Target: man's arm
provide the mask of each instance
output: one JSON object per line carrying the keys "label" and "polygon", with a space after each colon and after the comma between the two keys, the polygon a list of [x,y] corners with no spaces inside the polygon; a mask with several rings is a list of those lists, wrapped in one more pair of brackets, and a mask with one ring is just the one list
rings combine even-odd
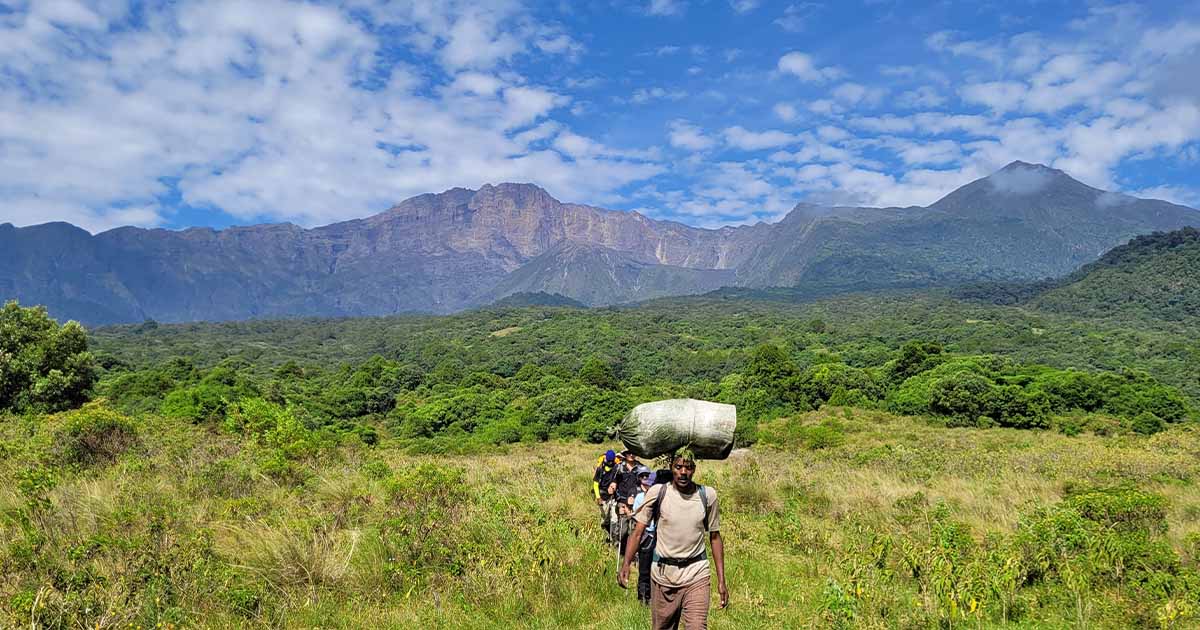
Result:
{"label": "man's arm", "polygon": [[601,502],[600,497],[600,482],[602,475],[602,467],[598,467],[594,472],[593,481],[593,486],[594,496],[598,504]]}
{"label": "man's arm", "polygon": [[712,531],[710,536],[712,551],[717,573],[718,587],[718,591],[720,598],[720,607],[725,608],[728,603],[728,593],[725,580],[724,556],[723,541],[720,531]]}
{"label": "man's arm", "polygon": [[629,573],[632,561],[637,552],[643,533],[648,525],[639,521],[630,535],[625,549],[622,563],[617,577],[618,583],[623,589],[627,587]]}

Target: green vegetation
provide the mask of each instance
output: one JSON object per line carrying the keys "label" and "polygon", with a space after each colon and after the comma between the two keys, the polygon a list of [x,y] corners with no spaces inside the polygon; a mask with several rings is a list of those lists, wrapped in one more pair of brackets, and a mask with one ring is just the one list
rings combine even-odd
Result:
{"label": "green vegetation", "polygon": [[[0,627],[447,627],[637,627],[646,622],[633,594],[615,586],[616,557],[603,543],[587,491],[597,447],[569,442],[513,447],[468,456],[414,455],[393,446],[327,442],[298,428],[286,410],[269,405],[238,412],[239,419],[221,432],[151,414],[122,419],[135,428],[138,442],[113,457],[94,457],[87,466],[59,465],[54,446],[80,418],[116,414],[96,404],[78,411],[0,423],[0,575]],[[1200,431],[1184,425],[1150,436],[1075,436],[1010,429],[945,428],[883,412],[830,407],[762,425],[759,445],[724,462],[701,462],[698,479],[721,493],[732,607],[713,613],[712,627],[841,627],[1179,628],[1195,626],[1200,604],[1200,485]]]}
{"label": "green vegetation", "polygon": [[1200,315],[1200,229],[1185,228],[1177,231],[1136,237],[1127,244],[1113,249],[1099,259],[1066,278],[1059,287],[1050,290],[1035,298],[1033,304],[1039,309],[1095,317],[1116,310],[1138,313],[1158,318],[1176,320],[1193,320]]}
{"label": "green vegetation", "polygon": [[1119,314],[1129,317],[1182,321],[1195,320],[1200,314],[1200,229],[1188,227],[1171,232],[1160,232],[1136,237],[1104,254],[1101,258],[1060,279],[1028,283],[1013,282],[973,284],[957,288],[953,293],[960,298],[996,304],[1025,303],[1042,311],[1071,314],[1088,317],[1109,317]]}
{"label": "green vegetation", "polygon": [[15,302],[7,302],[0,310],[0,412],[52,412],[77,406],[86,400],[96,379],[95,370],[85,331],[78,323],[70,322],[62,326],[49,317],[44,308],[22,308]]}
{"label": "green vegetation", "polygon": [[638,402],[686,395],[738,404],[740,449],[727,462],[701,464],[700,480],[721,492],[734,605],[713,617],[713,627],[1190,627],[1200,622],[1200,431],[1194,423],[1200,391],[1200,340],[1186,324],[1119,310],[1091,319],[1012,306],[963,302],[935,292],[897,292],[804,302],[735,300],[720,296],[659,301],[636,308],[501,307],[453,316],[125,326],[94,331],[90,342],[77,325],[59,327],[39,310],[4,307],[3,368],[11,392],[0,429],[0,627],[572,627],[641,625],[646,617],[631,594],[615,587],[615,555],[603,545],[587,490],[594,458],[611,425]]}
{"label": "green vegetation", "polygon": [[1081,320],[1009,307],[966,304],[934,294],[902,293],[841,298],[808,304],[692,299],[657,302],[637,309],[499,308],[446,317],[406,317],[322,322],[315,320],[119,327],[101,330],[96,337],[107,370],[99,392],[125,413],[157,412],[191,422],[221,424],[234,404],[261,399],[291,410],[305,427],[371,443],[383,438],[399,440],[415,452],[461,452],[497,444],[575,438],[598,443],[631,406],[651,400],[688,396],[737,404],[741,415],[740,440],[751,444],[756,422],[836,404],[931,417],[942,424],[1042,428],[1152,431],[1192,416],[1200,386],[1200,343],[1164,323],[1128,326],[1126,320]]}

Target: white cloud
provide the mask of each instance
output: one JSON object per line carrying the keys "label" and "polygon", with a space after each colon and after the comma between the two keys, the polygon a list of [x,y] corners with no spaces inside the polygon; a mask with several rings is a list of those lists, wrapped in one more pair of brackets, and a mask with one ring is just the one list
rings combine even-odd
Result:
{"label": "white cloud", "polygon": [[818,99],[809,103],[808,108],[811,112],[828,116],[843,110],[834,101],[827,99]]}
{"label": "white cloud", "polygon": [[729,0],[729,4],[734,11],[738,13],[747,13],[757,8],[760,4],[760,0]]}
{"label": "white cloud", "polygon": [[886,88],[869,87],[856,83],[842,83],[832,90],[831,94],[835,100],[848,106],[867,106],[872,107],[878,105],[886,95]]}
{"label": "white cloud", "polygon": [[[209,0],[145,8],[140,29],[107,29],[108,21],[122,18],[120,11],[87,9],[75,3],[38,3],[0,20],[0,193],[1,220],[25,223],[64,219],[96,231],[124,223],[155,226],[169,218],[159,202],[173,181],[185,203],[221,209],[240,220],[288,220],[309,225],[368,215],[413,194],[490,181],[537,181],[555,194],[590,200],[610,199],[614,188],[663,172],[649,152],[626,152],[583,142],[564,125],[547,120],[571,99],[504,68],[520,56],[569,54],[576,46],[524,13],[516,3],[354,4],[381,24],[405,24],[411,33],[404,43],[448,71],[446,79],[380,60],[380,37],[346,12],[332,7],[268,0],[255,3]],[[46,14],[73,29],[45,28]],[[561,153],[547,145],[562,133]]]}
{"label": "white cloud", "polygon": [[1194,188],[1182,186],[1161,185],[1132,191],[1132,195],[1145,199],[1156,199],[1200,209],[1200,191]]}
{"label": "white cloud", "polygon": [[835,67],[818,67],[812,57],[805,53],[793,51],[782,56],[779,60],[777,66],[779,71],[793,75],[805,81],[820,82],[835,79],[844,75],[843,71]]}
{"label": "white cloud", "polygon": [[895,103],[898,106],[907,109],[927,109],[940,107],[946,103],[946,98],[939,93],[936,89],[930,86],[921,86],[917,88],[903,92],[896,98]]}
{"label": "white cloud", "polygon": [[700,128],[684,120],[675,120],[668,124],[668,138],[671,146],[696,151],[703,151],[714,146],[715,141],[703,133]]}
{"label": "white cloud", "polygon": [[788,32],[797,33],[805,29],[811,16],[821,6],[812,2],[803,2],[805,3],[791,4],[786,7],[782,15],[774,21],[774,24]]}
{"label": "white cloud", "polygon": [[962,88],[961,95],[964,101],[984,105],[995,111],[1003,113],[1016,109],[1025,97],[1028,89],[1025,84],[1013,81],[994,81],[967,85]]}
{"label": "white cloud", "polygon": [[676,15],[682,13],[685,7],[685,3],[680,0],[650,0],[646,8],[646,12],[651,15],[663,15],[661,16]]}
{"label": "white cloud", "polygon": [[657,100],[677,101],[686,98],[687,94],[681,90],[671,90],[661,87],[655,87],[651,88],[640,88],[634,91],[628,101],[635,104],[643,104]]}
{"label": "white cloud", "polygon": [[726,142],[729,146],[746,151],[753,151],[771,148],[776,148],[799,142],[798,137],[788,133],[776,130],[770,130],[762,132],[755,132],[747,130],[740,126],[734,126],[725,129],[723,134]]}
{"label": "white cloud", "polygon": [[997,172],[988,177],[987,181],[997,192],[1019,195],[1029,195],[1042,190],[1054,180],[1052,174],[1047,171],[1035,168],[1016,167]]}
{"label": "white cloud", "polygon": [[786,122],[789,122],[797,118],[797,110],[792,104],[786,103],[778,103],[771,109],[777,117]]}

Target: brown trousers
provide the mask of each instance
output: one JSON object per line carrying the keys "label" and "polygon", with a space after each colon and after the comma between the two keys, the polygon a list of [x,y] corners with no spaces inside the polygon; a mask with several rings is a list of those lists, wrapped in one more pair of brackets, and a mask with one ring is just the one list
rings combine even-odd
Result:
{"label": "brown trousers", "polygon": [[681,620],[686,630],[706,630],[711,596],[711,579],[707,576],[690,585],[676,588],[662,586],[656,582],[652,582],[650,606],[653,630],[678,630]]}

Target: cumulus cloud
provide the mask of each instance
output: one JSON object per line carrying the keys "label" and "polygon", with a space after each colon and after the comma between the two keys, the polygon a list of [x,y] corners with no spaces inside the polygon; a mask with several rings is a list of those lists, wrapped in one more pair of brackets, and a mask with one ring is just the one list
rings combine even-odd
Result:
{"label": "cumulus cloud", "polygon": [[668,124],[668,139],[671,146],[696,151],[702,151],[715,146],[715,141],[703,133],[700,128],[684,120],[674,120]]}
{"label": "cumulus cloud", "polygon": [[683,12],[685,4],[682,0],[649,0],[645,9],[647,14],[661,16],[676,15]]}
{"label": "cumulus cloud", "polygon": [[907,109],[928,109],[940,107],[946,103],[947,99],[933,87],[929,86],[921,86],[914,89],[906,91],[898,95],[895,102],[897,106]]}
{"label": "cumulus cloud", "polygon": [[749,131],[740,126],[734,126],[724,130],[723,134],[726,142],[729,146],[746,151],[753,151],[784,146],[798,142],[798,138],[788,133],[776,130],[770,130],[762,132]]}
{"label": "cumulus cloud", "polygon": [[801,32],[806,28],[811,16],[816,10],[820,8],[820,5],[810,2],[791,4],[786,7],[782,15],[774,21],[775,25],[788,32],[795,33]]}
{"label": "cumulus cloud", "polygon": [[835,67],[819,67],[811,56],[805,53],[793,51],[782,56],[777,63],[778,71],[795,76],[805,81],[820,82],[835,79],[844,75],[843,71]]}
{"label": "cumulus cloud", "polygon": [[380,57],[380,37],[348,12],[334,7],[266,0],[256,4],[207,0],[146,8],[134,28],[112,26],[129,18],[115,2],[98,11],[76,3],[34,3],[0,18],[0,201],[4,219],[24,224],[64,219],[94,231],[128,223],[152,227],[168,221],[175,195],[191,206],[217,208],[240,220],[288,220],[311,225],[370,214],[413,194],[489,181],[537,181],[559,195],[597,199],[610,197],[615,188],[662,172],[649,153],[625,152],[588,142],[548,118],[571,101],[551,88],[532,84],[504,67],[520,56],[569,56],[579,48],[572,39],[523,15],[517,3],[351,4],[380,24],[404,24],[409,30],[407,44],[447,71],[444,79]]}
{"label": "cumulus cloud", "polygon": [[650,88],[640,88],[634,91],[628,100],[632,103],[637,104],[643,104],[658,100],[678,101],[684,98],[688,95],[681,90],[671,90],[658,86]]}
{"label": "cumulus cloud", "polygon": [[1161,185],[1132,191],[1132,194],[1137,197],[1147,199],[1157,199],[1194,208],[1200,209],[1200,189],[1183,186]]}
{"label": "cumulus cloud", "polygon": [[760,4],[760,0],[729,0],[729,4],[734,11],[738,13],[747,13],[757,8]]}

